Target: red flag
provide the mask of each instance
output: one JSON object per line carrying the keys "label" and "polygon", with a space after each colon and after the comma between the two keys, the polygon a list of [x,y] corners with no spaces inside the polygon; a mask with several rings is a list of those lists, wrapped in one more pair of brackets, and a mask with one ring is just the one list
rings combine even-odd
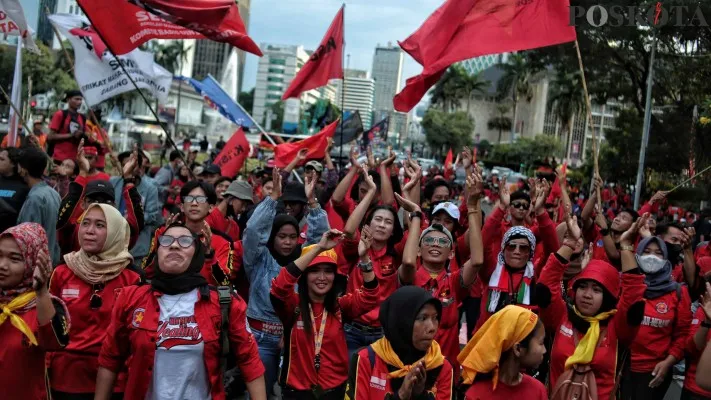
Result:
{"label": "red flag", "polygon": [[451,148],[450,148],[446,156],[444,163],[444,175],[445,179],[450,179],[448,178],[452,175],[453,169],[453,153]]}
{"label": "red flag", "polygon": [[199,21],[204,24],[219,24],[229,11],[231,7],[235,4],[235,0],[142,0],[142,7],[156,15],[166,14],[175,17],[190,21]]}
{"label": "red flag", "polygon": [[220,167],[223,176],[232,177],[236,176],[250,153],[250,145],[241,127],[239,127],[225,145],[221,152],[216,157],[214,164]]}
{"label": "red flag", "polygon": [[332,138],[339,124],[339,119],[327,126],[319,133],[308,138],[297,142],[280,144],[275,147],[274,158],[276,167],[282,168],[288,165],[296,156],[301,149],[308,149],[307,159],[320,159],[325,157],[325,152],[328,145],[327,139]]}
{"label": "red flag", "polygon": [[473,155],[472,164],[476,164],[477,163],[478,147],[475,146],[473,149]]}
{"label": "red flag", "polygon": [[[233,3],[226,11],[222,19],[213,23],[206,23],[216,12],[213,8],[207,13],[195,13],[196,18],[187,19],[177,16],[187,14],[190,8],[198,8],[198,6],[188,6],[189,0],[182,0],[170,7],[159,10],[144,6],[140,7],[124,0],[77,0],[79,4],[97,32],[101,34],[107,45],[118,55],[127,54],[149,40],[154,39],[209,39],[220,42],[224,42],[255,55],[262,56],[262,52],[252,39],[248,36],[237,5]],[[170,0],[152,0],[151,3],[160,3],[173,4]],[[164,11],[169,9],[173,11],[180,9],[175,16]],[[115,21],[122,21],[118,25]]]}
{"label": "red flag", "polygon": [[300,70],[291,82],[282,97],[282,101],[292,97],[298,97],[302,92],[326,85],[330,79],[343,78],[343,73],[342,62],[344,45],[343,32],[344,34],[343,23],[344,8],[342,7],[337,14],[318,48],[311,56],[309,60]]}
{"label": "red flag", "polygon": [[423,65],[423,73],[407,80],[406,86],[394,99],[395,110],[406,112],[412,109],[420,100],[431,86],[435,84],[450,65],[463,60],[485,55],[517,51],[553,45],[576,40],[575,27],[569,25],[569,0],[530,0],[526,1],[500,0],[448,0],[430,16],[418,30],[400,44],[401,48]]}

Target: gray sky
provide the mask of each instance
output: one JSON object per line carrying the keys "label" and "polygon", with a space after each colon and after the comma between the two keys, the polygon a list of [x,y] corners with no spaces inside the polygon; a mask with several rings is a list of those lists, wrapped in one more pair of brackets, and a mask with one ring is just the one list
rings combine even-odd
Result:
{"label": "gray sky", "polygon": [[[347,0],[345,12],[345,53],[351,55],[349,68],[371,70],[374,51],[377,44],[385,45],[389,41],[396,45],[398,40],[403,40],[416,30],[433,11],[442,4],[444,0]],[[249,34],[256,43],[272,43],[292,45],[304,45],[306,49],[316,49],[343,2],[336,0],[252,0],[250,17]],[[258,57],[248,54],[245,70],[243,90],[248,91],[255,86]],[[405,53],[404,57],[403,80],[421,72],[421,67]]]}

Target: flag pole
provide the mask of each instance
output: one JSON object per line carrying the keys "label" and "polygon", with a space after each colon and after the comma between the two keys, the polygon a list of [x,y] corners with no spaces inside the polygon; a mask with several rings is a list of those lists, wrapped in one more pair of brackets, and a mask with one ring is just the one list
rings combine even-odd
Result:
{"label": "flag pole", "polygon": [[13,105],[11,111],[8,123],[8,145],[14,147],[17,139],[17,129],[21,124],[17,124],[18,118],[21,122],[23,119],[23,115],[14,103],[21,103],[22,68],[22,38],[18,37],[16,52],[15,67],[13,77],[11,94],[10,99],[8,102]]}
{"label": "flag pole", "polygon": [[[343,70],[343,73],[341,89],[341,113],[340,134],[339,157],[339,162],[338,160],[339,167],[343,167],[343,150],[344,130],[344,126],[345,113],[344,109],[345,101],[345,95],[346,83],[345,70]],[[344,2],[342,7],[343,11],[343,37],[342,60],[342,66],[344,62],[345,52],[345,8],[346,4]]]}
{"label": "flag pole", "polygon": [[[0,84],[0,91],[13,110],[18,116],[22,114],[20,112],[18,109],[2,86]],[[31,131],[26,122],[27,121],[22,120],[22,126],[30,132],[32,132]],[[9,141],[8,142],[9,147],[11,145]],[[9,131],[8,134],[9,136]]]}
{"label": "flag pole", "polygon": [[[175,130],[174,135],[178,136],[177,135],[179,128],[179,119],[181,99],[182,85],[183,81],[178,79],[179,83],[177,98],[177,103],[175,117]],[[184,54],[183,55],[184,47],[184,40],[180,39],[181,47],[181,52],[179,55],[179,76],[182,76],[183,61],[182,61]]]}
{"label": "flag pole", "polygon": [[[587,85],[583,64],[578,41],[576,38],[575,43],[575,47],[577,55],[582,81],[587,109],[587,116],[592,136],[592,148],[594,167],[594,174],[599,177],[599,169],[597,145],[596,132],[593,124],[592,111],[592,107]],[[598,185],[597,190],[597,203],[599,212],[602,212],[600,192],[601,189]],[[583,137],[583,145],[585,139]]]}

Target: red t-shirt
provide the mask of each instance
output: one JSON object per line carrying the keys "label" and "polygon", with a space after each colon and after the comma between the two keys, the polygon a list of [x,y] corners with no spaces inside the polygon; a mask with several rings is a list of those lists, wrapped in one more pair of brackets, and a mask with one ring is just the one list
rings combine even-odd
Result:
{"label": "red t-shirt", "polygon": [[528,375],[524,374],[520,383],[514,386],[510,386],[499,381],[494,391],[492,381],[486,380],[475,381],[466,392],[465,397],[466,400],[510,400],[518,398],[529,400],[548,400],[548,395],[544,384]]}
{"label": "red t-shirt", "polygon": [[[59,109],[53,116],[50,123],[49,128],[59,134],[69,134],[84,129],[85,123],[85,117],[81,114],[72,112],[68,110],[63,111]],[[79,141],[73,138],[54,142],[54,151],[52,155],[53,159],[60,161],[67,159],[76,159],[77,152]],[[64,117],[65,112],[70,115]]]}
{"label": "red t-shirt", "polygon": [[[686,373],[684,383],[684,388],[697,395],[707,398],[711,398],[711,391],[707,391],[699,387],[696,382],[696,376],[698,364],[703,350],[698,350],[694,342],[694,336],[700,328],[700,325],[706,318],[703,308],[699,307],[693,317],[689,334],[687,338],[686,349],[687,356],[686,367]],[[711,330],[709,330],[704,341],[707,344],[711,339]]]}

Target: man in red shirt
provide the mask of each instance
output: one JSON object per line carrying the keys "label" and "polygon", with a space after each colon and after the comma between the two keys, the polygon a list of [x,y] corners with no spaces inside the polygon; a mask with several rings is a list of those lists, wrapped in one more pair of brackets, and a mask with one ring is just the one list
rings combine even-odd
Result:
{"label": "man in red shirt", "polygon": [[80,140],[85,134],[86,120],[85,116],[79,113],[78,110],[81,106],[83,101],[82,93],[78,90],[71,90],[66,93],[65,99],[69,109],[57,111],[53,116],[49,127],[50,133],[47,138],[48,142],[54,147],[49,151],[55,163],[60,163],[66,159],[75,159],[77,154],[78,145]]}

